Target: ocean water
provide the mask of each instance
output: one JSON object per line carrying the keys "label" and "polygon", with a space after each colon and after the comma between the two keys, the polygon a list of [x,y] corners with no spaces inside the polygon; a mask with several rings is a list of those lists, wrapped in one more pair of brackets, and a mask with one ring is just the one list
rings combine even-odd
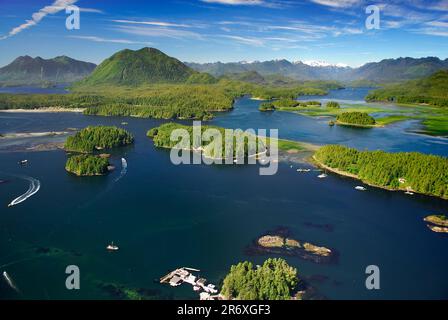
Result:
{"label": "ocean water", "polygon": [[[422,220],[428,214],[448,213],[448,201],[417,195],[411,197],[401,193],[371,188],[366,193],[353,190],[360,182],[330,174],[327,179],[317,179],[318,172],[303,174],[296,173],[297,164],[281,163],[275,176],[259,176],[258,166],[209,166],[205,165],[177,166],[171,164],[168,151],[155,148],[146,135],[147,130],[164,122],[160,120],[108,117],[98,117],[61,113],[42,114],[0,113],[0,133],[60,131],[92,125],[117,125],[131,131],[136,138],[134,146],[113,150],[111,159],[118,169],[106,177],[77,178],[65,172],[66,153],[62,150],[39,152],[11,151],[4,141],[0,140],[0,180],[7,180],[0,184],[0,272],[7,271],[19,290],[14,290],[0,278],[0,299],[113,299],[118,297],[100,288],[103,283],[112,283],[131,288],[146,288],[156,299],[198,299],[189,285],[173,288],[153,282],[170,270],[183,266],[198,268],[211,283],[219,284],[232,265],[245,259],[260,264],[269,256],[246,256],[244,250],[256,237],[279,226],[288,227],[295,238],[336,249],[339,253],[338,263],[330,265],[317,264],[294,257],[286,257],[287,262],[297,267],[301,276],[329,299],[448,299],[448,279],[445,272],[448,265],[447,236],[431,232]],[[417,151],[448,156],[448,140],[411,133],[420,124],[411,121],[394,124],[388,127],[364,130],[328,126],[327,119],[317,119],[282,112],[262,113],[257,110],[259,102],[245,98],[238,100],[233,111],[219,114],[211,124],[235,128],[278,128],[280,137],[319,144],[338,143],[365,149],[382,149],[390,151]],[[17,206],[8,209],[6,204],[29,189],[24,175],[40,180],[41,190]],[[78,265],[81,273],[81,289],[69,291],[65,286],[67,265]],[[365,286],[367,265],[377,265],[381,272],[381,290],[367,290]],[[348,103],[362,100],[366,90],[336,90],[327,99],[335,98]],[[128,163],[127,173],[119,180],[122,156]],[[111,254],[104,249],[113,240],[121,249]],[[48,137],[37,142],[59,142],[62,137]],[[332,226],[332,230],[313,227],[309,223]],[[28,166],[19,166],[17,161],[28,158]],[[29,138],[24,145],[36,143]]]}

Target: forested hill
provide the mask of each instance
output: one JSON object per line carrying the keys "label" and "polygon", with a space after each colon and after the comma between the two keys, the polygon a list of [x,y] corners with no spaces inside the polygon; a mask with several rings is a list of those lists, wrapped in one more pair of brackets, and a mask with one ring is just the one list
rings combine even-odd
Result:
{"label": "forested hill", "polygon": [[198,73],[178,60],[168,56],[159,50],[152,48],[143,48],[136,51],[126,49],[118,52],[113,55],[101,63],[89,77],[77,84],[81,86],[86,85],[98,85],[102,84],[115,85],[137,85],[159,83],[180,83],[185,82],[193,75]]}
{"label": "forested hill", "polygon": [[421,103],[444,107],[448,107],[448,70],[443,70],[437,72],[430,76],[419,80],[410,81],[403,84],[399,84],[393,85],[371,92],[366,98],[367,101],[393,101],[399,103]]}
{"label": "forested hill", "polygon": [[11,63],[0,69],[0,85],[26,85],[39,84],[47,82],[56,83],[68,83],[80,80],[91,73],[96,66],[95,64],[76,60],[66,56],[61,56],[51,59],[44,59],[40,57],[33,58],[29,56],[20,56]]}
{"label": "forested hill", "polygon": [[355,80],[367,80],[379,83],[404,81],[409,80],[420,79],[424,77],[427,77],[436,72],[441,70],[448,69],[448,59],[442,60],[436,57],[429,57],[416,59],[408,57],[406,58],[390,59],[386,59],[379,62],[368,63],[352,71],[351,77]]}

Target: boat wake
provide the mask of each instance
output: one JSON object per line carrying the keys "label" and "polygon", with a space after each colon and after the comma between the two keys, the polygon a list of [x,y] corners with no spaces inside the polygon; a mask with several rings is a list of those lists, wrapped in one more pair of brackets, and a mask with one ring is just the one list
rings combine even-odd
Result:
{"label": "boat wake", "polygon": [[24,176],[26,177],[20,177],[22,178],[29,181],[30,183],[28,190],[25,193],[11,201],[11,203],[7,207],[11,207],[19,204],[25,201],[30,197],[37,193],[40,189],[41,186],[40,181],[34,178]]}
{"label": "boat wake", "polygon": [[116,178],[115,181],[116,182],[120,180],[120,179],[126,175],[127,171],[127,162],[125,158],[123,158],[121,159],[122,165],[122,169],[120,173],[119,177]]}
{"label": "boat wake", "polygon": [[3,277],[4,279],[11,288],[18,293],[20,293],[19,289],[17,287],[12,279],[5,270],[3,273]]}

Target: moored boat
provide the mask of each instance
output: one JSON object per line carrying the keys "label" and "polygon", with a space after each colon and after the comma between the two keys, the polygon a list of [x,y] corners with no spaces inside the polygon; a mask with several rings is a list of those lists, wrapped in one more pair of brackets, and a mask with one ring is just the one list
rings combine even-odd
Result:
{"label": "moored boat", "polygon": [[105,248],[109,251],[118,251],[119,249],[119,247],[113,244],[115,243],[111,242],[111,244],[110,244]]}

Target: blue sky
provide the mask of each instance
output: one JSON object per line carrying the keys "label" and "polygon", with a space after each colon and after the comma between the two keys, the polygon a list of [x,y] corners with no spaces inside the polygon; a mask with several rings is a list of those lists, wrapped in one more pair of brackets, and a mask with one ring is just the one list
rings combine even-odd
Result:
{"label": "blue sky", "polygon": [[[7,64],[20,55],[40,56],[46,58],[65,55],[78,59],[98,63],[115,52],[125,48],[136,49],[146,46],[155,47],[183,61],[206,62],[221,61],[225,62],[282,59],[297,61],[320,60],[335,64],[339,63],[355,66],[387,58],[437,56],[444,59],[448,57],[448,0],[397,0],[383,1],[347,0],[312,0],[304,1],[282,0],[109,0],[0,0],[0,66]],[[81,25],[79,30],[67,30],[65,26],[67,4],[81,7]],[[376,4],[380,10],[380,30],[370,30],[365,27],[366,6]]]}

